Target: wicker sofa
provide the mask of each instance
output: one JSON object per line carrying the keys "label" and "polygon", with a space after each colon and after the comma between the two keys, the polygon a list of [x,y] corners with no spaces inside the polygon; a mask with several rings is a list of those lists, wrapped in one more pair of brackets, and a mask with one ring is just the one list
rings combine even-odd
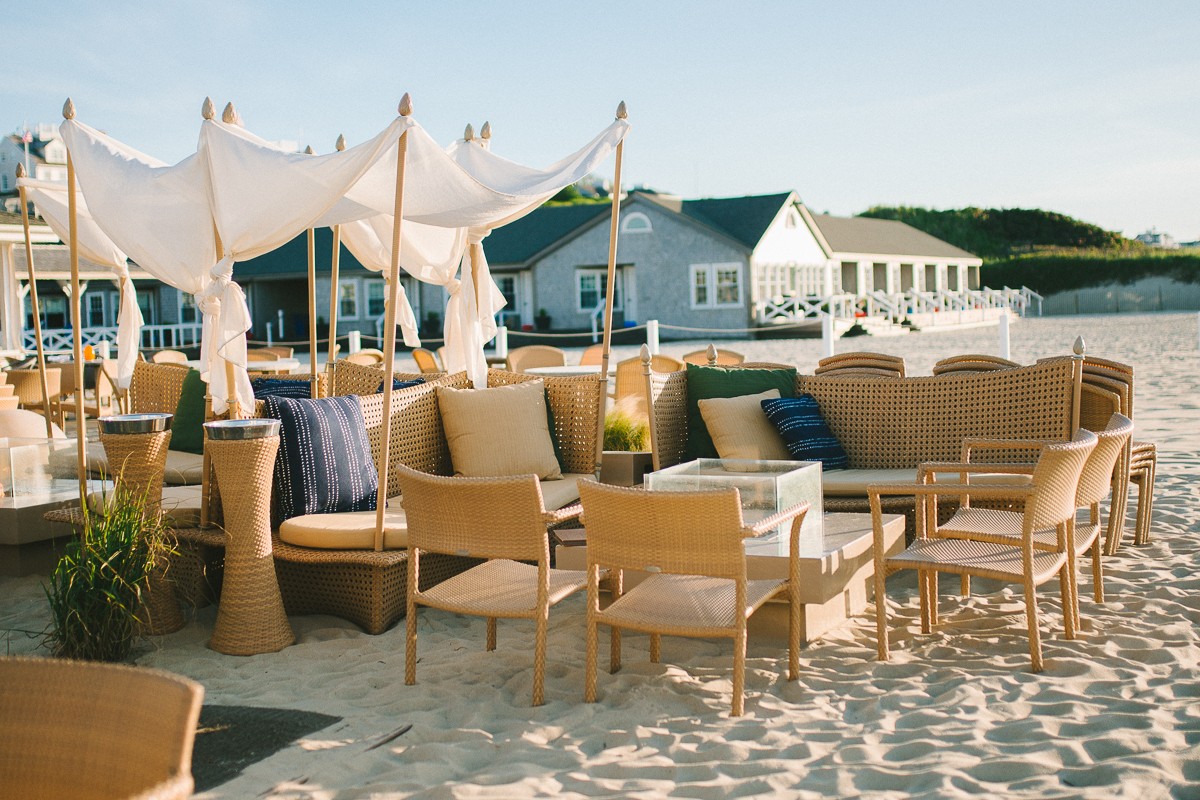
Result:
{"label": "wicker sofa", "polygon": [[[1080,423],[1081,359],[1064,357],[1025,367],[975,374],[894,378],[838,374],[796,375],[796,394],[807,393],[816,398],[823,416],[849,456],[849,469],[823,472],[825,511],[868,511],[867,486],[873,483],[915,482],[918,464],[928,461],[960,461],[964,438],[1007,438],[1069,440]],[[645,369],[654,469],[662,469],[685,460],[688,433],[687,372],[654,373],[647,362]],[[912,498],[894,498],[888,510],[911,516]]]}

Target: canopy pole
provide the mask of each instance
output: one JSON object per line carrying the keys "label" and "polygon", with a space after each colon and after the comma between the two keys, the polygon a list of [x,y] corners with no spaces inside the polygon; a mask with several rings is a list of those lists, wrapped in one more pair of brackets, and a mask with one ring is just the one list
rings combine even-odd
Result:
{"label": "canopy pole", "polygon": [[[210,528],[211,482],[212,470],[210,453],[207,445],[208,433],[206,428],[202,428],[202,473],[200,519],[200,528]],[[205,382],[205,403],[204,418],[206,422],[213,420],[212,396],[209,382]],[[202,119],[211,121],[215,116],[215,108],[210,97],[206,97],[202,105]],[[218,258],[220,257],[221,245],[214,220],[213,230]]]}
{"label": "canopy pole", "polygon": [[[73,347],[76,411],[77,422],[76,427],[78,471],[81,502],[86,504],[87,494],[86,448],[86,415],[84,409],[84,377],[82,343],[82,320],[80,290],[77,221],[76,177],[72,156],[68,150],[67,159],[67,177],[69,220],[69,245],[71,276],[71,317],[73,332]],[[63,119],[70,120],[75,117],[75,109],[72,101],[68,98],[63,107]],[[43,412],[48,415],[50,411],[48,404]]]}
{"label": "canopy pole", "polygon": [[[310,398],[319,398],[317,367],[318,351],[318,343],[316,327],[316,300],[315,296],[316,286],[315,249],[315,230],[310,227],[307,231],[308,306],[308,317],[310,361]],[[314,155],[314,149],[309,145],[304,152],[308,155]]]}
{"label": "canopy pole", "polygon": [[[381,441],[378,462],[378,483],[374,548],[377,552],[383,550],[383,537],[389,456],[393,383],[392,377],[395,354],[395,335],[399,280],[401,235],[402,227],[407,143],[407,130],[398,138],[393,230],[387,301],[385,317],[383,386],[384,390]],[[400,102],[398,111],[403,118],[412,114],[412,102],[409,94],[405,93]]]}
{"label": "canopy pole", "polygon": [[31,302],[36,339],[37,366],[42,397],[47,438],[53,438],[53,424],[49,415],[50,404],[49,400],[48,383],[45,371],[46,366],[41,324],[39,303],[28,213],[26,188],[19,182],[27,175],[23,164],[17,163],[16,173],[24,234]]}
{"label": "canopy pole", "polygon": [[[331,396],[335,395],[335,374],[334,365],[336,357],[339,291],[339,280],[341,237],[341,226],[336,224],[332,227],[333,241],[332,245],[328,353],[326,368],[327,376],[327,393]],[[335,145],[336,151],[341,152],[345,150],[346,146],[344,135],[339,135]]]}
{"label": "canopy pole", "polygon": [[[605,422],[608,388],[613,312],[615,292],[616,261],[620,210],[621,178],[624,139],[616,147],[610,225],[609,248],[602,348],[601,367],[600,373],[603,385],[598,404],[598,438],[596,448],[596,460],[598,471],[602,460]],[[621,101],[616,111],[616,119],[627,119],[628,115],[625,102]]]}
{"label": "canopy pole", "polygon": [[[235,368],[232,362],[222,356],[224,363],[227,387],[227,415],[229,419],[240,419],[240,410],[236,392],[235,379]],[[222,121],[227,124],[238,124],[238,118],[237,113],[231,100],[227,105],[222,114]],[[214,234],[218,260],[224,257],[222,241],[214,218]]]}

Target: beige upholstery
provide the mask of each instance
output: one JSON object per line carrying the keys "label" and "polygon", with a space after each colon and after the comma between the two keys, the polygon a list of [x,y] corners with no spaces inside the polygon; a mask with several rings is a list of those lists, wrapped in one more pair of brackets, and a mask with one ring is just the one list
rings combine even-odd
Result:
{"label": "beige upholstery", "polygon": [[[164,486],[162,494],[162,505],[164,521],[169,528],[188,528],[200,526],[201,494],[201,486],[196,485],[188,486]],[[88,495],[88,506],[93,512],[104,513],[106,505],[114,501],[114,492],[93,492]]]}
{"label": "beige upholstery", "polygon": [[[621,668],[621,628],[650,633],[650,660],[658,662],[660,634],[734,639],[732,716],[742,715],[747,618],[771,598],[785,593],[790,601],[788,680],[797,680],[800,636],[799,593],[799,532],[809,504],[802,503],[749,526],[744,523],[737,489],[695,492],[656,492],[584,482],[580,485],[587,533],[588,596],[585,701],[596,702],[597,625],[610,626],[610,673]],[[747,580],[744,540],[790,522],[788,579]],[[598,584],[604,570],[610,572],[613,602],[601,610]],[[623,593],[623,570],[634,569],[651,573],[650,578]]]}
{"label": "beige upholstery", "polygon": [[729,398],[700,399],[698,403],[700,412],[720,458],[729,459],[788,460],[792,458],[775,426],[768,420],[761,406],[763,400],[779,399],[780,393],[776,388],[761,393]]}
{"label": "beige upholstery", "polygon": [[[376,511],[366,511],[312,514],[294,517],[282,522],[279,527],[279,537],[283,542],[301,547],[336,550],[370,550],[374,548],[376,525]],[[384,518],[384,550],[405,549],[408,545],[408,532],[406,516],[398,498],[392,498],[389,502]]]}
{"label": "beige upholstery", "polygon": [[[34,412],[21,409],[6,409],[0,411],[0,438],[46,438],[46,422],[43,416]],[[52,425],[53,438],[65,438],[64,432],[56,425]]]}
{"label": "beige upholstery", "polygon": [[[532,696],[533,705],[542,705],[549,607],[586,585],[585,573],[550,569],[548,527],[578,516],[578,508],[547,513],[536,480],[530,475],[512,478],[445,478],[403,469],[398,476],[408,515],[410,548],[409,555],[405,684],[416,684],[417,605],[487,617],[487,650],[496,648],[496,618],[529,618],[536,623]],[[483,558],[487,561],[426,589],[419,588],[420,562],[425,553]],[[491,512],[481,516],[480,509]]]}
{"label": "beige upholstery", "polygon": [[492,388],[459,390],[444,385],[437,388],[438,403],[455,474],[466,477],[496,477],[535,474],[541,479],[554,479],[561,475],[549,432],[544,383],[539,380]]}

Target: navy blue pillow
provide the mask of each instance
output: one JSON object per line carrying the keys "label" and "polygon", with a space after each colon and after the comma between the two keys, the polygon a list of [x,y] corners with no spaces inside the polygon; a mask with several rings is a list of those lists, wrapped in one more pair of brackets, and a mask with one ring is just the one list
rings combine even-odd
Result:
{"label": "navy blue pillow", "polygon": [[275,489],[283,519],[306,514],[375,510],[378,480],[359,400],[352,395],[315,399],[265,398],[264,415],[281,421],[280,446],[275,465]]}
{"label": "navy blue pillow", "polygon": [[844,469],[848,467],[849,457],[821,415],[817,401],[811,394],[803,394],[798,397],[762,400],[761,405],[769,421],[775,426],[792,458],[796,460],[822,462],[822,470]]}
{"label": "navy blue pillow", "polygon": [[264,399],[268,397],[283,397],[295,399],[311,399],[311,386],[309,381],[279,379],[275,378],[255,378],[251,382],[253,392],[256,399]]}
{"label": "navy blue pillow", "polygon": [[[404,381],[393,378],[392,389],[395,391],[422,384],[425,382],[422,378]],[[383,393],[386,379],[381,381],[376,393]]]}

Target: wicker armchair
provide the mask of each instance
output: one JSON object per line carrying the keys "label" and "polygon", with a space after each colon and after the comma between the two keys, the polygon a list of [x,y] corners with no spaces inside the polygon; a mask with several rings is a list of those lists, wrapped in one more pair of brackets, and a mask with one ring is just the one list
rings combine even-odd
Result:
{"label": "wicker armchair", "polygon": [[367,348],[356,352],[347,354],[343,359],[349,362],[364,365],[378,365],[383,363],[385,359],[383,352],[374,348]]}
{"label": "wicker armchair", "polygon": [[[587,655],[585,701],[596,702],[597,627],[602,624],[610,626],[610,672],[618,671],[621,663],[621,628],[650,633],[650,661],[659,661],[661,635],[732,638],[734,642],[732,716],[741,716],[744,705],[744,675],[748,617],[773,597],[786,594],[790,602],[788,680],[797,680],[800,637],[798,580],[799,533],[808,504],[800,504],[748,526],[743,521],[737,489],[706,492],[651,492],[587,482],[580,485],[587,534],[588,568]],[[791,522],[789,580],[748,580],[743,539],[762,534],[786,522]],[[613,601],[605,610],[600,608],[599,583],[603,570],[609,570]],[[624,569],[648,571],[651,576],[627,592],[623,592]]]}
{"label": "wicker armchair", "polygon": [[79,800],[123,798],[188,798],[194,786],[191,771],[192,748],[204,690],[198,683],[162,671],[118,665],[45,659],[0,658],[0,775],[0,796],[12,798],[59,797]]}
{"label": "wicker armchair", "polygon": [[45,406],[41,386],[39,369],[13,369],[7,371],[7,382],[14,387],[14,394],[19,400],[20,408],[54,416],[54,411],[61,389],[63,367],[57,366],[47,366],[44,372],[46,378],[50,407]]}
{"label": "wicker armchair", "polygon": [[[941,572],[1023,583],[1032,670],[1039,673],[1043,668],[1035,587],[1058,575],[1063,599],[1066,638],[1075,637],[1074,615],[1071,609],[1072,578],[1067,554],[1076,514],[1076,498],[1084,465],[1096,446],[1097,436],[1082,429],[1071,442],[1043,446],[1028,486],[1010,486],[924,483],[909,485],[871,485],[869,493],[874,532],[876,614],[878,654],[881,661],[889,658],[885,577],[893,569],[915,569],[919,574],[922,632],[927,633],[938,623],[937,576]],[[1019,524],[1020,545],[947,538],[963,520],[959,513],[943,526],[937,525],[936,498],[941,495],[960,498],[965,504],[971,498],[1017,498],[1025,501]],[[918,520],[917,539],[902,553],[889,557],[884,554],[881,497],[885,495],[918,496]],[[973,526],[980,528],[995,518],[996,511],[969,512]],[[996,530],[1012,531],[1010,520],[993,524]],[[987,466],[990,472],[1006,472],[1002,464]],[[1054,544],[1050,550],[1033,546],[1035,541]],[[1024,472],[1023,465],[1009,469]]]}
{"label": "wicker armchair", "polygon": [[184,352],[177,350],[167,349],[165,350],[160,350],[154,353],[151,358],[152,362],[158,364],[170,363],[181,364],[186,364],[188,360],[187,356]]}
{"label": "wicker armchair", "polygon": [[887,377],[905,377],[905,364],[902,357],[870,352],[850,352],[831,356],[820,360],[813,374],[820,375],[832,373]]}
{"label": "wicker armchair", "polygon": [[1019,363],[999,357],[982,354],[965,354],[947,358],[936,362],[932,370],[932,375],[938,375],[983,372],[1018,367]]}
{"label": "wicker armchair", "polygon": [[603,352],[603,344],[593,344],[584,349],[580,357],[579,365],[584,366],[599,366],[602,364]]}
{"label": "wicker armchair", "polygon": [[[534,706],[543,704],[546,643],[549,608],[587,585],[586,572],[550,569],[548,527],[576,518],[580,512],[578,504],[556,511],[546,511],[536,475],[507,478],[471,478],[437,477],[402,468],[399,477],[407,517],[409,545],[405,685],[416,684],[417,605],[487,618],[487,651],[496,649],[496,618],[532,619],[536,623],[532,700]],[[421,558],[425,552],[486,559],[481,563],[426,589],[419,588]]]}
{"label": "wicker armchair", "polygon": [[[643,361],[641,355],[620,361],[615,367],[615,403],[625,398],[632,397],[637,398],[645,407],[645,377]],[[673,373],[684,369],[684,364],[677,359],[662,355],[653,355],[650,360],[650,368],[656,373]]]}
{"label": "wicker armchair", "polygon": [[420,373],[438,373],[443,371],[434,352],[425,348],[413,348],[412,357]]}
{"label": "wicker armchair", "polygon": [[519,373],[533,367],[566,366],[566,353],[560,348],[542,345],[531,345],[517,348],[509,352],[505,364],[506,370]]}

